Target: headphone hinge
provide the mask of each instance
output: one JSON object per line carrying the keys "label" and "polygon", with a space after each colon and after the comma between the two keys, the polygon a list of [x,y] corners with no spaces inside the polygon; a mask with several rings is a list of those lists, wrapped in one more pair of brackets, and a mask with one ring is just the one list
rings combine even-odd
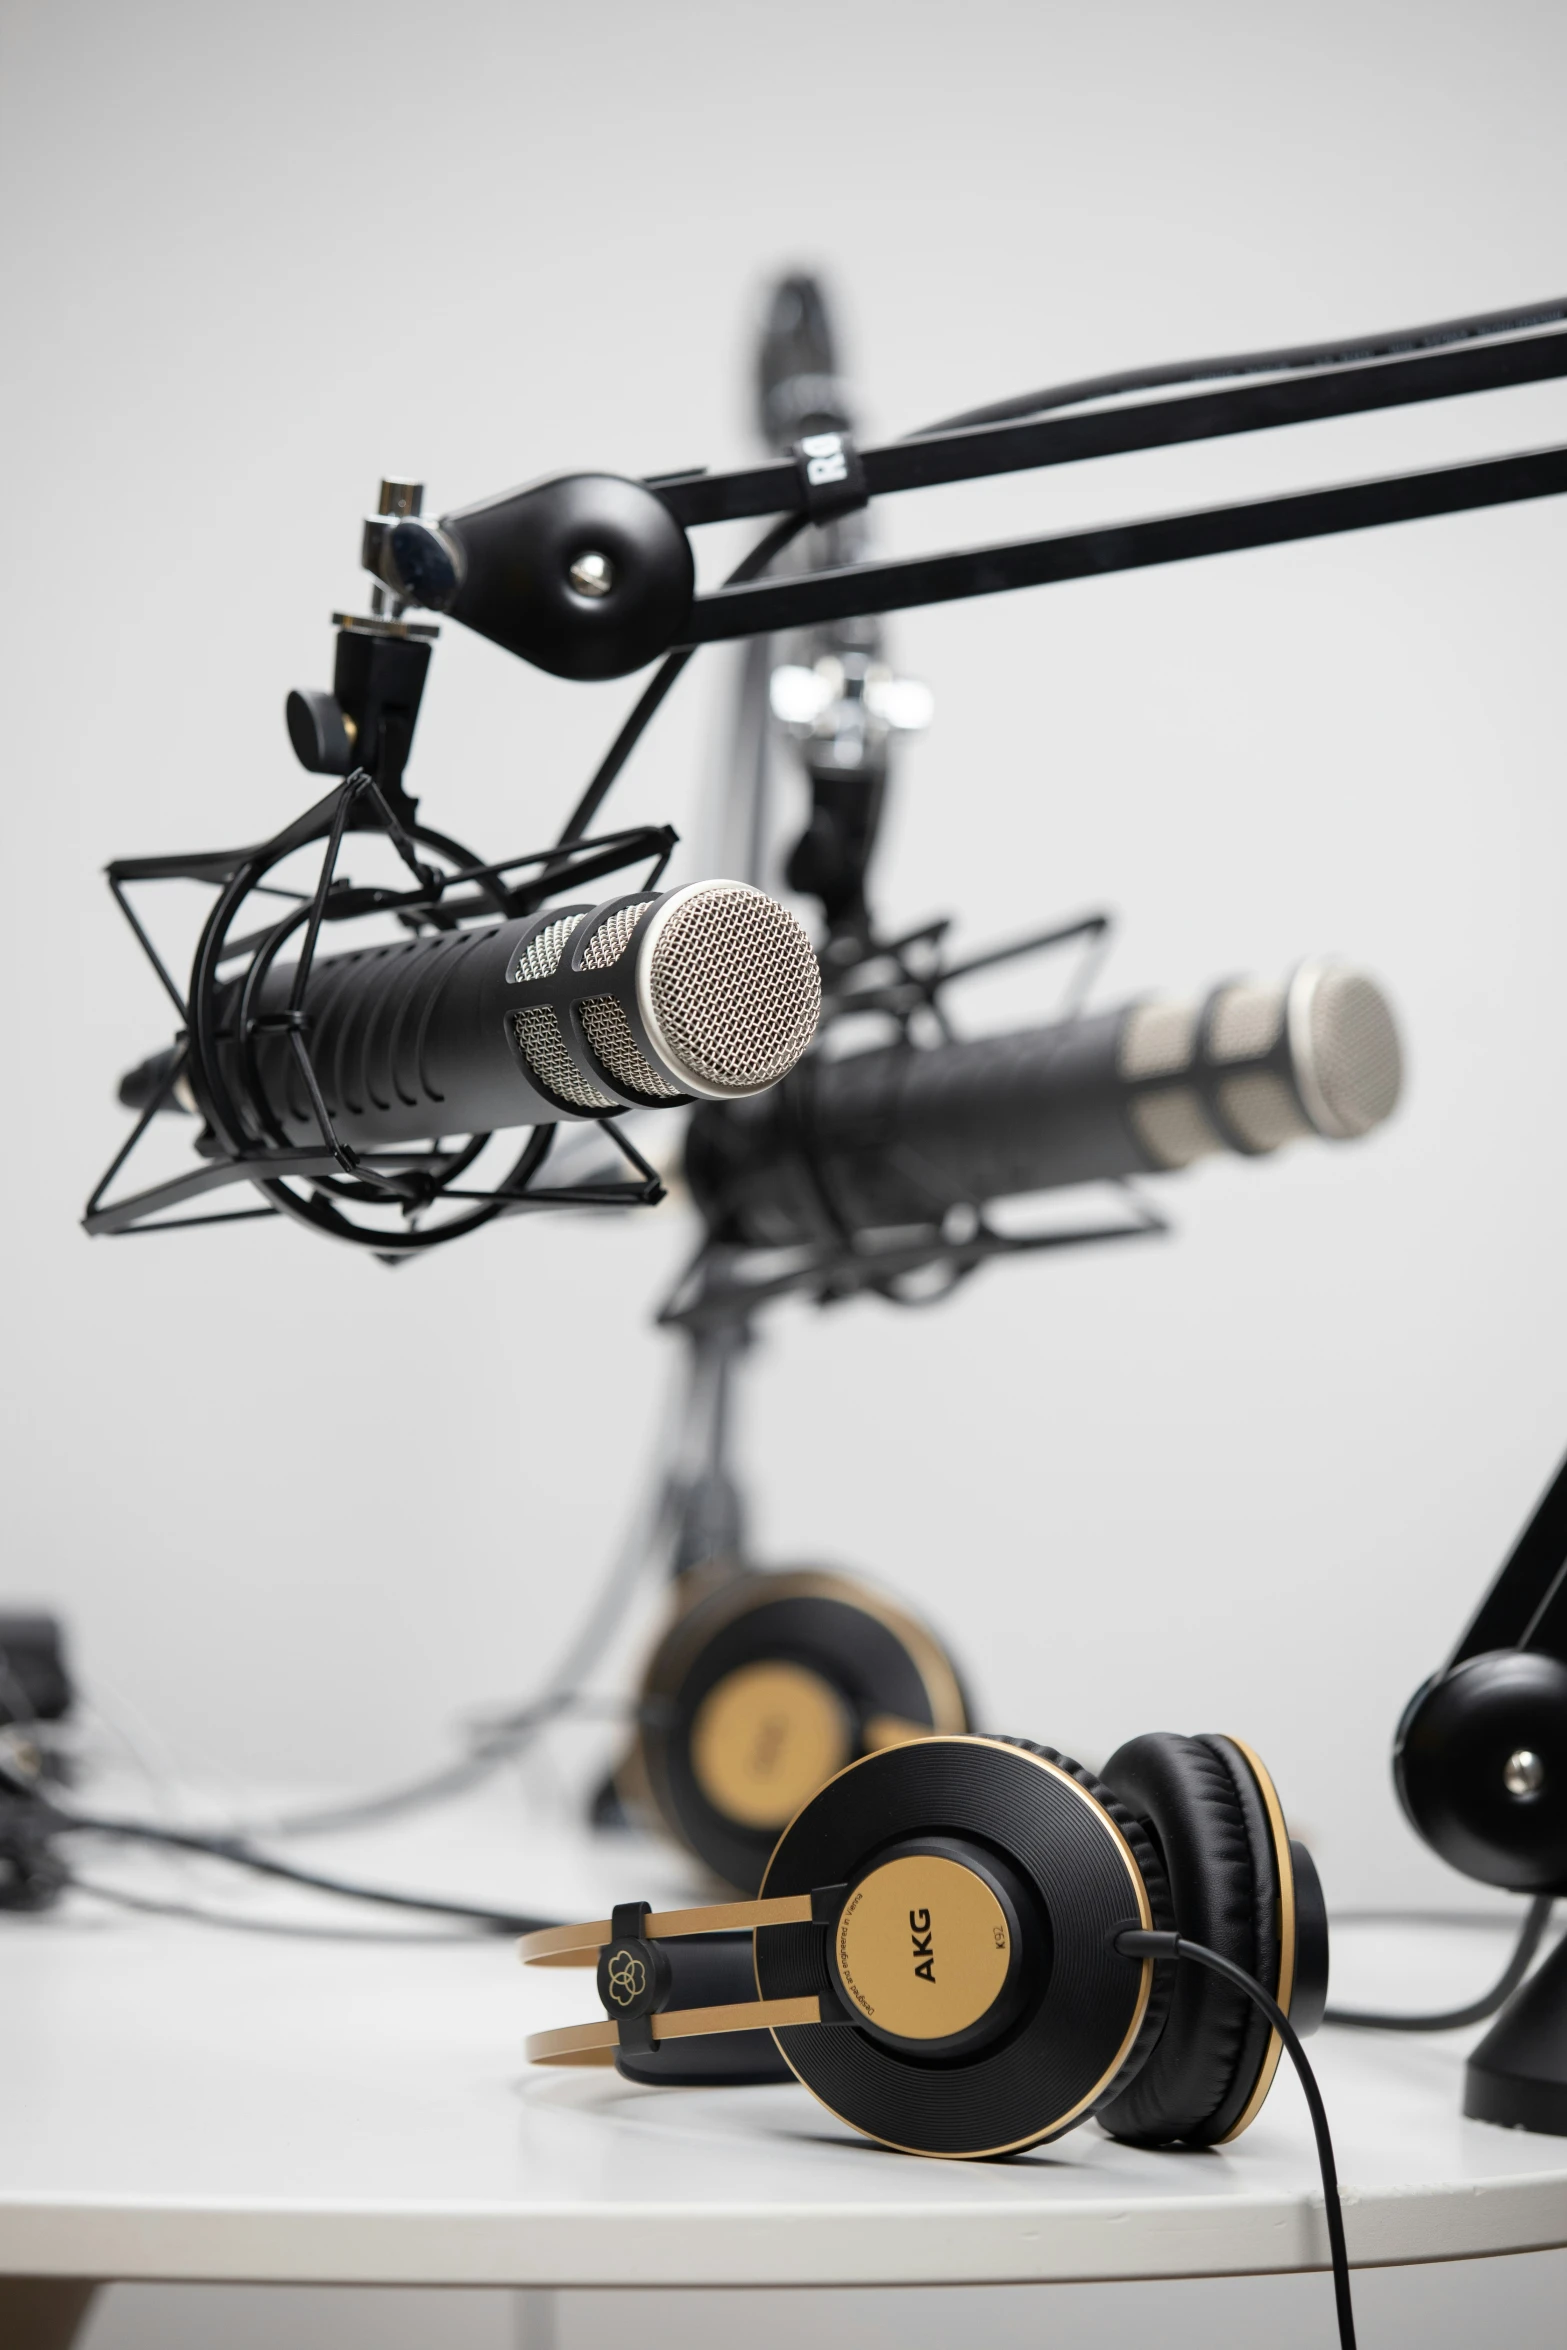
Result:
{"label": "headphone hinge", "polygon": [[655,2045],[651,2018],[664,2007],[672,1989],[672,1967],[664,1949],[645,1935],[652,1908],[645,1902],[619,1903],[612,1911],[610,1941],[601,1948],[596,1975],[598,1993],[607,2018],[615,2025],[620,2048],[630,2053],[650,2055]]}

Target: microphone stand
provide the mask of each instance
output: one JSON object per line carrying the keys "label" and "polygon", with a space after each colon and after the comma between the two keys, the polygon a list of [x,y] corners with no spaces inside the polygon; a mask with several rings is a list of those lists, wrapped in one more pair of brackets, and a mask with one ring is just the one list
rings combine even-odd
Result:
{"label": "microphone stand", "polygon": [[[784,863],[789,886],[820,901],[827,929],[821,953],[825,985],[865,956],[872,932],[864,885],[886,791],[889,726],[866,726],[865,678],[882,656],[880,624],[861,622],[814,631],[795,649],[799,659],[787,672],[812,706],[797,728],[812,805],[806,829]],[[682,1320],[663,1313],[659,1321],[682,1330],[685,1394],[680,1421],[688,1464],[674,1470],[667,1492],[674,1519],[668,1571],[673,1582],[700,1569],[741,1569],[745,1556],[745,1511],[732,1462],[733,1414],[739,1363],[751,1347],[757,1301],[737,1275],[738,1252],[707,1242],[683,1285],[700,1304]],[[756,355],[758,417],[763,435],[782,450],[807,434],[850,431],[851,419],[826,297],[816,279],[790,275],[774,286]],[[714,867],[766,889],[770,881],[776,643],[768,634],[749,638],[741,650],[717,817]],[[835,564],[861,559],[869,545],[864,517],[855,513],[807,533],[809,548],[794,560]]]}
{"label": "microphone stand", "polygon": [[[1446,1664],[1412,1699],[1394,1739],[1394,1776],[1401,1804],[1417,1832],[1446,1861],[1474,1879],[1535,1897],[1534,1921],[1542,1934],[1550,1897],[1567,1891],[1567,1468],[1563,1463]],[[1467,2059],[1463,2110],[1468,2117],[1567,2137],[1567,1945],[1565,1940],[1507,2000],[1492,2027]]]}
{"label": "microphone stand", "polygon": [[[736,685],[724,775],[733,780],[717,808],[716,871],[740,859],[742,879],[771,887],[773,754],[777,734],[792,738],[809,792],[808,820],[783,860],[785,880],[822,909],[823,1029],[844,1016],[877,1014],[905,1036],[922,1016],[943,1036],[953,1033],[941,999],[947,983],[1013,956],[1081,940],[1090,954],[1071,998],[1075,1008],[1109,932],[1108,916],[1094,915],[948,967],[941,962],[946,921],[891,941],[879,931],[868,893],[869,870],[887,808],[895,744],[930,721],[930,698],[924,687],[893,674],[879,618],[850,615],[802,632],[781,649],[771,632],[745,640]],[[977,1210],[967,1225],[887,1249],[845,1239],[758,1271],[758,1253],[706,1237],[657,1319],[684,1334],[688,1352],[683,1426],[707,1431],[702,1470],[679,1485],[670,1574],[743,1561],[743,1513],[730,1455],[733,1390],[762,1305],[805,1290],[821,1304],[871,1289],[898,1303],[930,1302],[995,1255],[1165,1232],[1164,1217],[1128,1190],[1128,1217],[1110,1225],[1024,1236],[997,1233]],[[824,436],[852,437],[854,419],[823,289],[810,277],[793,276],[775,286],[757,357],[762,431],[784,450]],[[868,564],[872,538],[866,513],[858,509],[824,518],[785,557],[805,581]],[[786,468],[775,466],[742,479],[776,479]]]}

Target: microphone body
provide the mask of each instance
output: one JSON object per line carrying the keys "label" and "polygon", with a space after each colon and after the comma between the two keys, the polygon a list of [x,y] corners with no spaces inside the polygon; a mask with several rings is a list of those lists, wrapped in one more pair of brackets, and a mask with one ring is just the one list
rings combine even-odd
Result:
{"label": "microphone body", "polygon": [[1219,986],[1201,1004],[1146,1001],[1032,1030],[918,1049],[902,1043],[834,1060],[818,1054],[766,1100],[697,1110],[687,1143],[686,1178],[714,1237],[737,1245],[787,1248],[885,1230],[938,1227],[952,1209],[1074,1184],[1170,1172],[1216,1151],[1262,1156],[1303,1135],[1349,1140],[1382,1122],[1397,1104],[1402,1072],[1397,1031],[1386,998],[1372,980],[1341,965],[1305,963],[1283,987],[1244,982]]}
{"label": "microphone body", "polygon": [[[361,1151],[707,1099],[734,1100],[778,1082],[810,1043],[821,999],[811,942],[795,918],[765,894],[738,882],[703,882],[677,891],[560,908],[491,926],[409,939],[314,961],[301,1008],[311,1068],[340,1140]],[[260,1133],[302,1149],[321,1143],[321,1128],[288,1018],[297,967],[257,964],[248,979],[230,984],[219,1022],[218,1080]],[[122,1081],[121,1100],[138,1107],[155,1095],[170,1058],[163,1054]],[[188,1091],[168,1106],[206,1108],[202,1070],[192,1069]]]}

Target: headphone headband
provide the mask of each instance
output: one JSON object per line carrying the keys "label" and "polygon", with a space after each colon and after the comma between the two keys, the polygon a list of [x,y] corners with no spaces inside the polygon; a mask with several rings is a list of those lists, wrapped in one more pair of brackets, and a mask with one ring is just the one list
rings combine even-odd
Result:
{"label": "headphone headband", "polygon": [[[822,2001],[815,1996],[752,2001],[652,2015],[648,2019],[653,2047],[684,2038],[741,2031],[781,2029],[822,2023]],[[529,2063],[562,2065],[613,2064],[622,2043],[622,2025],[606,2021],[584,2025],[563,2027],[528,2036],[524,2052]]]}
{"label": "headphone headband", "polygon": [[[646,1912],[639,1932],[644,1939],[662,1940],[730,1931],[750,1931],[769,1926],[812,1923],[812,1894],[720,1904],[663,1913]],[[598,1953],[618,1937],[613,1919],[541,1929],[522,1938],[516,1947],[521,1964],[583,1967],[596,1964]]]}
{"label": "headphone headband", "polygon": [[522,1964],[597,1966],[600,1995],[610,2020],[532,2034],[524,2044],[528,2061],[543,2064],[606,2064],[622,2050],[647,2053],[667,2041],[744,2031],[780,2029],[846,2019],[825,2011],[837,2002],[812,1994],[664,2010],[671,1983],[670,1962],[660,1946],[668,1940],[825,1923],[836,1915],[846,1888],[840,1885],[810,1893],[660,1913],[639,1902],[617,1906],[610,1919],[540,1930],[522,1939],[517,1949]]}

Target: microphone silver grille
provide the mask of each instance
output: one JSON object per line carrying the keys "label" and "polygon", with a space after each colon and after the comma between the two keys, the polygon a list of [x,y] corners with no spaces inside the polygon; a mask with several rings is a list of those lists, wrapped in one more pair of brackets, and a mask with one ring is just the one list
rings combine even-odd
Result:
{"label": "microphone silver grille", "polygon": [[1391,1115],[1401,1095],[1403,1070],[1399,1036],[1387,998],[1371,978],[1347,966],[1307,965],[1291,987],[1291,1043],[1304,1107],[1319,1130],[1337,1139],[1364,1135]]}
{"label": "microphone silver grille", "polygon": [[530,1068],[548,1093],[575,1108],[591,1112],[614,1110],[620,1106],[612,1096],[591,1082],[568,1051],[554,1009],[546,1005],[526,1007],[513,1014],[517,1038]]}
{"label": "microphone silver grille", "polygon": [[678,1087],[668,1081],[650,1062],[638,1046],[622,1006],[613,996],[586,999],[580,1010],[583,1029],[595,1054],[617,1083],[633,1094],[645,1094],[656,1100],[677,1101],[684,1099]]}
{"label": "microphone silver grille", "polygon": [[814,1035],[822,1003],[819,972],[809,937],[794,916],[770,897],[744,884],[718,880],[678,892],[659,909],[644,969],[641,1004],[650,1033],[669,1069],[693,1091],[721,1096],[750,1094],[776,1083],[795,1065]]}
{"label": "microphone silver grille", "polygon": [[1285,1015],[1285,993],[1277,985],[1243,982],[1224,988],[1212,1005],[1207,1045],[1213,1061],[1221,1063],[1259,1060],[1271,1052],[1282,1031]]}
{"label": "microphone silver grille", "polygon": [[1284,987],[1250,980],[1228,983],[1209,999],[1204,1056],[1216,1115],[1192,1080],[1199,1062],[1200,1005],[1152,1000],[1129,1006],[1117,1042],[1117,1072],[1137,1087],[1127,1103],[1128,1116],[1151,1159],[1172,1171],[1227,1146],[1267,1153],[1311,1132],[1330,1139],[1356,1139],[1386,1120],[1398,1103],[1402,1082],[1401,1047],[1391,1007],[1377,983],[1352,967],[1314,960],[1302,965]]}
{"label": "microphone silver grille", "polygon": [[[555,1010],[545,1004],[519,1009],[513,1016],[517,1038],[529,1067],[549,1094],[575,1108],[587,1112],[614,1110],[618,1105],[613,1096],[594,1084],[568,1051]],[[531,938],[509,974],[513,980],[546,979],[556,971],[573,935],[586,916],[580,912],[550,921]]]}
{"label": "microphone silver grille", "polygon": [[552,975],[558,966],[567,943],[584,918],[582,913],[554,919],[538,931],[529,941],[510,975],[513,980],[543,979]]}
{"label": "microphone silver grille", "polygon": [[618,908],[599,923],[581,953],[580,964],[585,969],[605,969],[618,962],[642,918],[650,911],[653,901],[645,898],[639,903]]}

